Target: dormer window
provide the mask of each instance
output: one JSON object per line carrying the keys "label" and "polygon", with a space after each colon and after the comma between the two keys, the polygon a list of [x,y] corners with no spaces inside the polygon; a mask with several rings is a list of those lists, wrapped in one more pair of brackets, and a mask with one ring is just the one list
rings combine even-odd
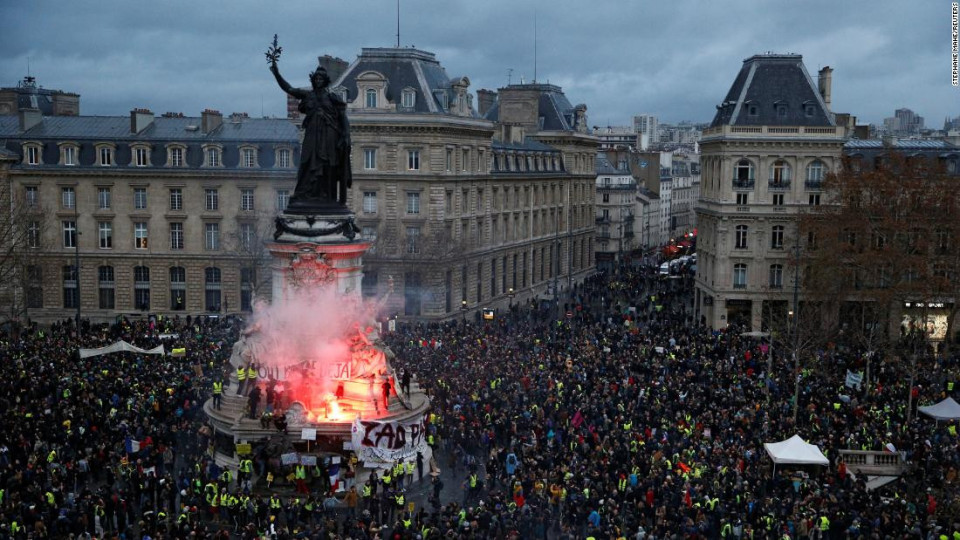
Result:
{"label": "dormer window", "polygon": [[756,117],[759,113],[759,109],[757,105],[753,104],[749,104],[747,108],[747,110],[748,116],[752,117]]}
{"label": "dormer window", "polygon": [[240,147],[240,166],[244,168],[255,168],[258,166],[257,153],[257,148],[250,146]]}
{"label": "dormer window", "polygon": [[365,95],[365,106],[368,108],[376,108],[378,100],[377,99],[377,91],[371,88],[366,90]]}
{"label": "dormer window", "polygon": [[96,145],[97,165],[106,167],[107,166],[114,166],[114,156],[115,148],[114,144],[103,143]]}
{"label": "dormer window", "polygon": [[24,146],[24,163],[33,166],[42,164],[42,145],[39,143],[26,143]]}
{"label": "dormer window", "polygon": [[60,143],[60,164],[66,166],[76,166],[78,163],[79,147],[74,143]]}
{"label": "dormer window", "polygon": [[276,150],[276,161],[275,166],[279,168],[287,168],[291,167],[292,158],[291,160],[292,149],[283,147]]}
{"label": "dormer window", "polygon": [[218,145],[203,145],[204,159],[204,167],[222,167],[222,148]]}
{"label": "dormer window", "polygon": [[787,116],[787,105],[784,103],[778,103],[774,105],[778,119],[785,119]]}
{"label": "dormer window", "polygon": [[185,167],[185,160],[186,148],[184,145],[176,144],[167,145],[167,167]]}
{"label": "dormer window", "polygon": [[448,109],[449,104],[449,100],[448,96],[446,92],[442,90],[436,90],[434,94],[439,103],[441,108],[445,111]]}
{"label": "dormer window", "polygon": [[415,106],[415,102],[416,94],[414,90],[409,88],[403,90],[401,98],[401,106],[404,108],[411,108],[411,109]]}
{"label": "dormer window", "polygon": [[813,117],[815,114],[815,107],[811,104],[806,104],[804,108],[806,118],[807,117]]}
{"label": "dormer window", "polygon": [[132,148],[132,161],[131,165],[138,167],[145,167],[150,165],[150,148],[145,145],[134,145]]}

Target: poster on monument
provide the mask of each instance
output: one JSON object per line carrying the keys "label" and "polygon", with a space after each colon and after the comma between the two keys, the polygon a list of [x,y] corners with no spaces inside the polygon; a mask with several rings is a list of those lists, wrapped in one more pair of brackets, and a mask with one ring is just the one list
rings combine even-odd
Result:
{"label": "poster on monument", "polygon": [[366,462],[382,462],[386,463],[415,457],[418,451],[423,451],[426,447],[426,424],[423,418],[406,421],[380,421],[355,419],[352,428],[352,445],[359,458]]}

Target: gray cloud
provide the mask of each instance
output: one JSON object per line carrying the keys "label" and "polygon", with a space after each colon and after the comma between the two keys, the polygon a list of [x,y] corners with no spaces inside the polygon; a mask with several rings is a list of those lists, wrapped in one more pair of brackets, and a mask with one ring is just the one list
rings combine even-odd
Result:
{"label": "gray cloud", "polygon": [[[561,85],[573,103],[587,103],[592,125],[627,124],[635,113],[655,113],[664,121],[709,121],[732,82],[744,58],[765,51],[802,53],[809,72],[827,64],[834,68],[834,110],[855,114],[863,121],[878,122],[904,105],[927,117],[928,125],[939,126],[945,116],[960,114],[957,100],[960,90],[949,85],[949,1],[902,2],[745,0],[732,2],[608,0],[449,1],[401,0],[401,44],[434,52],[451,76],[468,75],[473,89],[505,86],[510,68],[514,82],[534,77],[534,16],[537,20],[537,79]],[[287,78],[304,84],[319,55],[329,54],[353,61],[362,47],[395,46],[396,8],[395,0],[342,0],[266,2],[253,0],[175,1],[151,3],[123,0],[61,2],[36,0],[29,2],[4,1],[0,23],[0,85],[12,85],[26,73],[27,57],[41,85],[81,93],[83,114],[116,115],[136,106],[195,115],[205,108],[279,116],[285,114],[284,99],[266,69],[263,53],[274,33],[278,33],[285,52],[281,64]]]}

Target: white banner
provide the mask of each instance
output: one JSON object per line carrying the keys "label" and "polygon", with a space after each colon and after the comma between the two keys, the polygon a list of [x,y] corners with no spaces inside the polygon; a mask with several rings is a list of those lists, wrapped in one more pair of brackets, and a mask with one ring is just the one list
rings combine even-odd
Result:
{"label": "white banner", "polygon": [[405,422],[383,422],[372,420],[355,419],[352,429],[352,445],[360,460],[367,462],[381,462],[388,463],[413,457],[420,451],[426,449],[426,424],[422,419]]}
{"label": "white banner", "polygon": [[134,352],[144,354],[164,355],[165,351],[162,345],[149,350],[139,348],[122,340],[108,346],[94,349],[79,349],[79,354],[81,359],[96,356],[118,352]]}
{"label": "white banner", "polygon": [[859,389],[862,383],[863,377],[862,373],[854,373],[848,370],[847,371],[845,382],[845,386],[851,388],[855,387]]}

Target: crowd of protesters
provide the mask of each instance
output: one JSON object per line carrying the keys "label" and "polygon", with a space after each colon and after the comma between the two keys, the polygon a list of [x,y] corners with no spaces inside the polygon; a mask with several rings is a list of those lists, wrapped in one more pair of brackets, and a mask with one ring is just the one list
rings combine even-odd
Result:
{"label": "crowd of protesters", "polygon": [[[917,416],[916,407],[955,393],[960,367],[956,357],[928,353],[917,371],[909,412],[906,370],[893,359],[874,365],[867,388],[846,388],[845,374],[863,369],[861,354],[831,347],[805,354],[800,374],[775,344],[768,374],[768,344],[743,336],[736,326],[716,331],[697,323],[689,313],[689,283],[658,276],[655,268],[627,268],[613,276],[598,275],[576,288],[566,306],[532,303],[484,324],[408,325],[383,337],[396,355],[392,363],[432,397],[430,441],[445,475],[431,478],[429,503],[408,514],[397,484],[412,481],[412,465],[358,479],[334,497],[325,470],[291,470],[296,493],[278,492],[262,455],[241,460],[237,470],[220,469],[211,461],[203,404],[228,379],[230,350],[241,330],[239,320],[153,319],[97,326],[84,324],[79,337],[72,323],[28,328],[0,342],[5,371],[0,390],[0,538],[321,538],[325,539],[542,538],[558,539],[763,538],[912,538],[960,540],[960,490],[957,424]],[[911,466],[899,481],[868,491],[864,475],[853,475],[838,458],[840,449],[899,451]],[[797,434],[820,447],[831,461],[828,467],[773,467],[762,445]],[[123,339],[147,350],[157,345],[184,351],[181,356],[118,353],[80,359],[77,349],[102,347]],[[796,421],[793,403],[795,373],[800,379]]]}

